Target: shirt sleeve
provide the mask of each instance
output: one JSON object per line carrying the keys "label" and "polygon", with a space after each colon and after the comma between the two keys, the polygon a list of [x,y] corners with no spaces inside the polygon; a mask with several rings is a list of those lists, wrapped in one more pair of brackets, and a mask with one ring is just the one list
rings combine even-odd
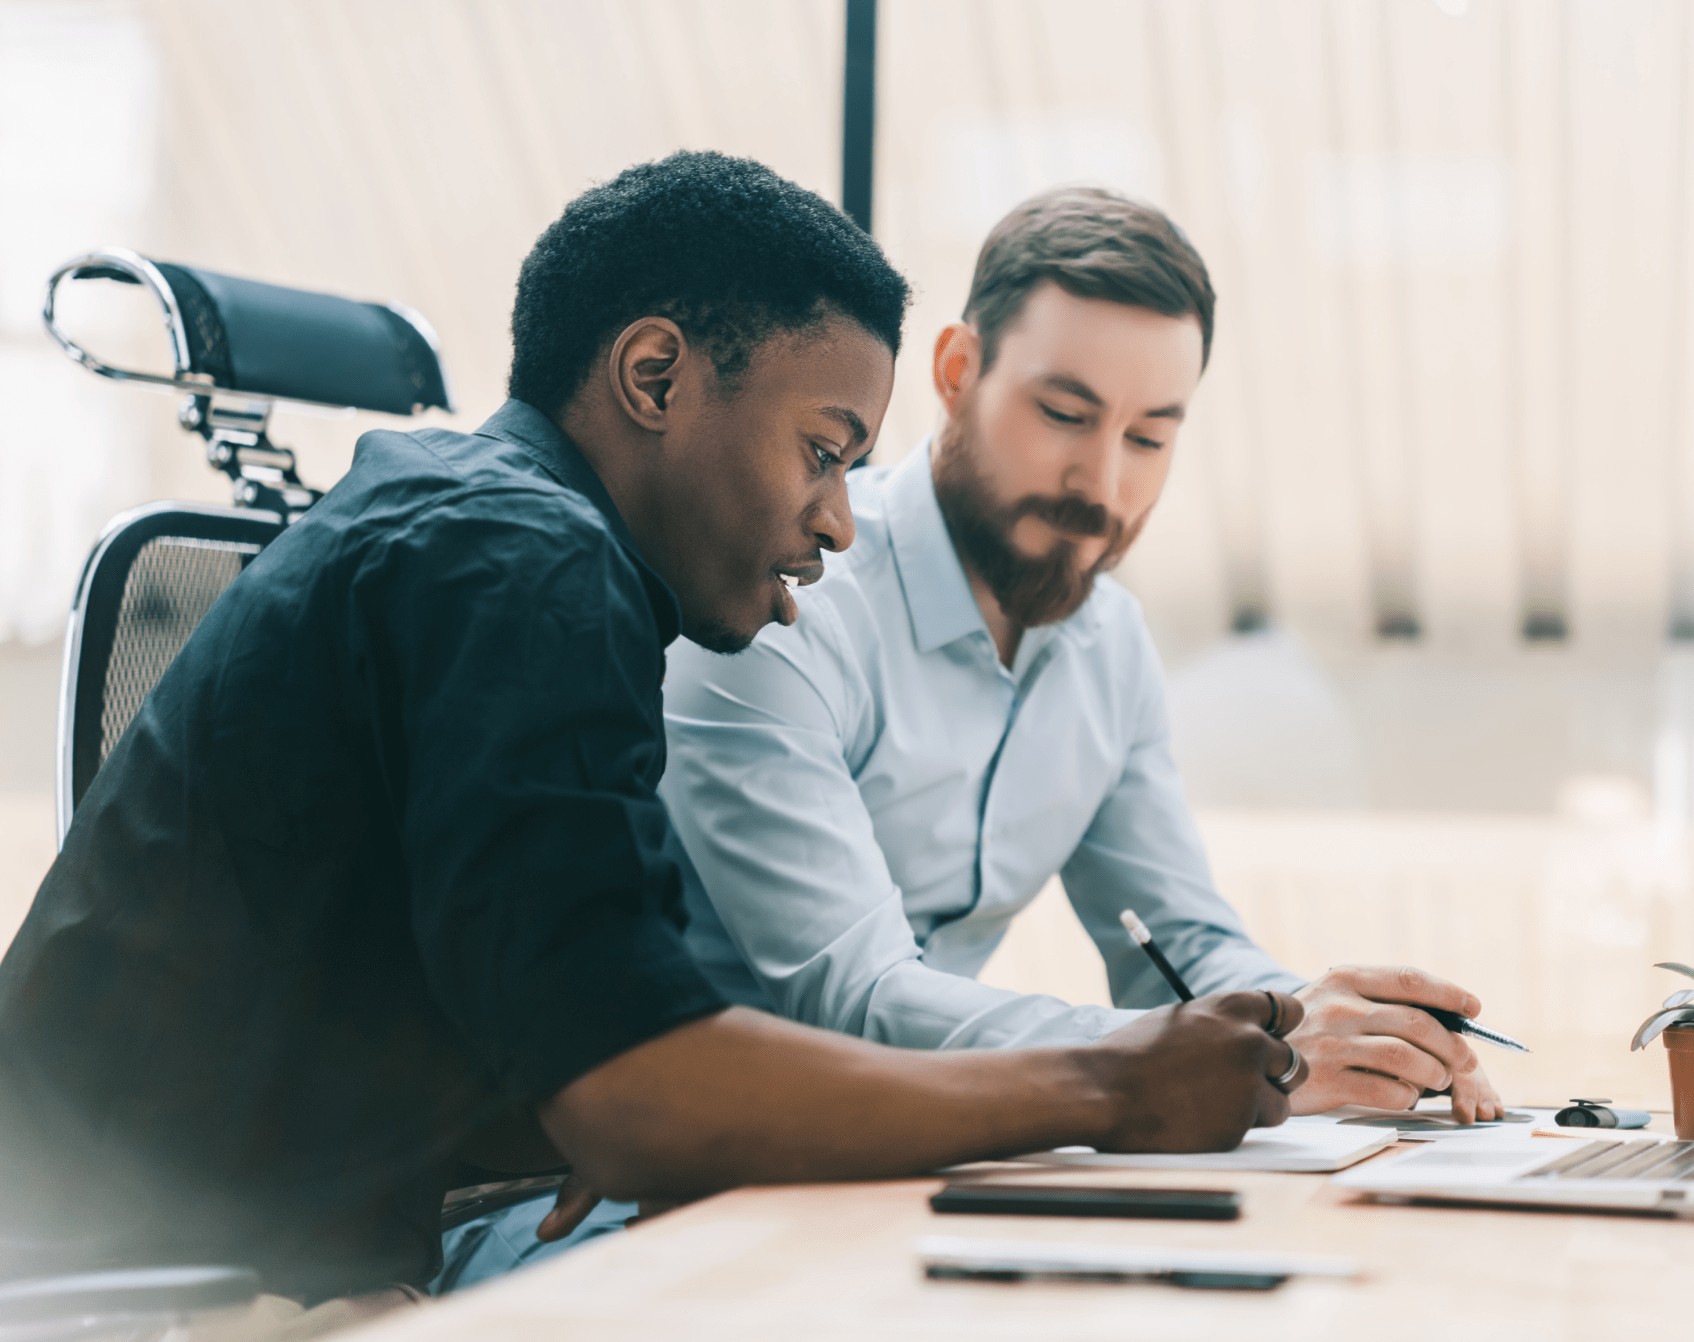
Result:
{"label": "shirt sleeve", "polygon": [[510,1095],[542,1098],[610,1057],[723,1005],[686,954],[679,928],[685,862],[655,790],[664,757],[658,691],[663,669],[663,642],[643,575],[595,516],[552,497],[483,489],[433,507],[385,541],[355,579],[355,683],[370,701],[362,716],[377,723],[378,750],[409,881],[410,921],[429,989]]}
{"label": "shirt sleeve", "polygon": [[1237,914],[1214,888],[1204,847],[1186,802],[1172,752],[1161,665],[1143,622],[1134,621],[1135,664],[1148,670],[1138,678],[1142,687],[1122,775],[1095,814],[1082,840],[1060,873],[1070,903],[1105,959],[1113,1001],[1123,1008],[1146,1008],[1177,1000],[1176,994],[1119,922],[1120,911],[1130,907],[1144,920],[1159,946],[1196,995],[1241,988],[1298,989],[1306,982],[1285,970],[1249,938]]}
{"label": "shirt sleeve", "polygon": [[681,643],[672,657],[665,698],[670,758],[662,790],[721,927],[778,1014],[901,1047],[948,1048],[1088,1043],[1133,1018],[1127,1013],[1000,989],[926,966],[849,765],[849,744],[874,726],[865,682],[825,604],[803,599],[801,620],[790,629],[767,629],[747,652],[724,658]]}

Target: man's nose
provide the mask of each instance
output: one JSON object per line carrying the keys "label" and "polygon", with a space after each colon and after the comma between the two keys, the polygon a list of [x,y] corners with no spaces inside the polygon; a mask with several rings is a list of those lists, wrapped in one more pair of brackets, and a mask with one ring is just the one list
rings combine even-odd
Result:
{"label": "man's nose", "polygon": [[846,551],[855,539],[855,525],[845,480],[839,477],[830,483],[826,496],[810,520],[811,529],[820,548],[834,552]]}
{"label": "man's nose", "polygon": [[1124,454],[1116,435],[1101,434],[1090,437],[1078,445],[1076,453],[1067,464],[1062,482],[1065,492],[1083,496],[1088,502],[1109,506],[1116,500],[1121,482]]}

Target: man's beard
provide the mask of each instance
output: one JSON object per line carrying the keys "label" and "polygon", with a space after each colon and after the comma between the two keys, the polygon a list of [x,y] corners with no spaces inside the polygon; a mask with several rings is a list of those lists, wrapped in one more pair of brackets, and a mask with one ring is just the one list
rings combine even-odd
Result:
{"label": "man's beard", "polygon": [[[1141,530],[1146,514],[1128,526],[1112,517],[1105,507],[1072,494],[1055,497],[1028,495],[1007,506],[996,501],[973,460],[974,424],[968,409],[962,408],[942,430],[934,467],[935,493],[951,539],[964,562],[989,586],[1005,615],[1022,629],[1060,621],[1077,611],[1091,593],[1097,576],[1117,564]],[[1016,549],[1011,536],[1019,520],[1033,515],[1063,533],[1046,554],[1032,558]],[[1097,562],[1085,569],[1078,564],[1076,543],[1066,536],[1107,537],[1109,542]]]}

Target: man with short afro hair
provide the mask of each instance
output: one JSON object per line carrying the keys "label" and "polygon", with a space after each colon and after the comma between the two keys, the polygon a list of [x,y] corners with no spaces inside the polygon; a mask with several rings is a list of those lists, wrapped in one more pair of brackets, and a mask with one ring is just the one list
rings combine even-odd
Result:
{"label": "man with short afro hair", "polygon": [[813,324],[826,306],[858,323],[898,355],[909,288],[868,235],[834,207],[756,162],[698,151],[634,167],[580,196],[541,236],[521,268],[512,322],[514,353],[507,394],[552,416],[576,393],[605,343],[637,317],[651,312],[674,320],[694,344],[708,352],[725,387],[733,389],[757,345],[778,331],[797,331]]}
{"label": "man with short afro hair", "polygon": [[795,620],[794,593],[854,538],[844,471],[872,445],[891,394],[905,286],[872,243],[826,203],[748,162],[691,153],[634,169],[569,206],[523,271],[515,327],[514,395],[477,430],[366,433],[344,479],[246,568],[204,619],[96,775],[0,972],[0,1278],[168,1263],[243,1263],[300,1306],[365,1294],[373,1307],[412,1299],[440,1269],[443,1190],[568,1164],[571,1176],[539,1233],[565,1236],[599,1197],[683,1199],[739,1184],[894,1176],[1003,1151],[1085,1142],[1103,1149],[1231,1146],[1248,1124],[1281,1122],[1299,1071],[1260,994],[1213,998],[1088,1049],[934,1058],[872,1045],[726,1005],[684,949],[681,910],[693,877],[656,790],[666,759],[660,696],[667,650],[680,632],[710,648],[743,648],[765,624]]}

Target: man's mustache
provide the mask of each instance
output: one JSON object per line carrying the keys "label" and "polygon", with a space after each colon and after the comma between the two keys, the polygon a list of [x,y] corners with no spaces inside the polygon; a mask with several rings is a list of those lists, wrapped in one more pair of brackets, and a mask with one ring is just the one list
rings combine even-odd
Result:
{"label": "man's mustache", "polygon": [[1010,511],[1009,521],[1014,523],[1024,517],[1036,517],[1063,534],[1081,537],[1100,537],[1110,535],[1116,528],[1116,524],[1104,506],[1073,495],[1054,497],[1030,495],[1019,501]]}

